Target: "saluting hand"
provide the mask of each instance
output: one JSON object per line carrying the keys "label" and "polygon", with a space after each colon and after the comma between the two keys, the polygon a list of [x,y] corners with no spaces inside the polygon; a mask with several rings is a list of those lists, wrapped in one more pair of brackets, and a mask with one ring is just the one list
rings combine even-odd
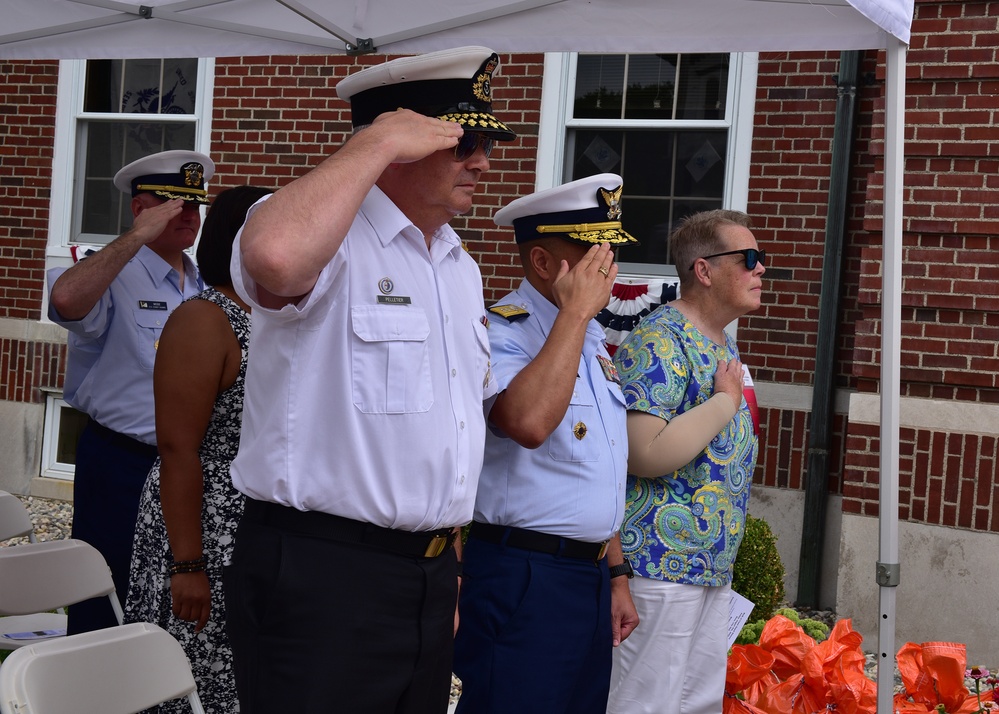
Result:
{"label": "saluting hand", "polygon": [[169,222],[181,214],[184,209],[185,200],[179,199],[169,199],[163,203],[143,208],[136,216],[132,227],[129,232],[140,238],[143,244],[147,244],[160,236]]}
{"label": "saluting hand", "polygon": [[395,111],[381,114],[371,124],[359,133],[370,132],[368,139],[372,138],[370,134],[377,134],[378,138],[391,143],[395,156],[392,163],[408,163],[417,161],[440,150],[450,149],[456,146],[464,131],[459,124],[419,114],[407,109],[400,108]]}
{"label": "saluting hand", "polygon": [[610,244],[603,243],[592,246],[579,262],[570,269],[567,262],[563,260],[558,274],[553,285],[553,295],[560,310],[566,309],[577,310],[589,320],[607,305],[618,270]]}

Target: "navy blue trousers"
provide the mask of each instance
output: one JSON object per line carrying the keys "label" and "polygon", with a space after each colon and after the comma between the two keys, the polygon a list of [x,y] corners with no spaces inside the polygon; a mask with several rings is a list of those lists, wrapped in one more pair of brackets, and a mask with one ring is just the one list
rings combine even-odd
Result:
{"label": "navy blue trousers", "polygon": [[[123,602],[127,594],[134,533],[140,496],[148,474],[157,456],[156,448],[116,433],[90,421],[82,433],[77,447],[74,483],[74,509],[71,537],[85,541],[101,552],[110,567],[119,601]],[[118,623],[107,597],[100,597],[71,606],[68,610],[68,633],[73,634],[114,626]]]}
{"label": "navy blue trousers", "polygon": [[605,714],[608,697],[612,656],[609,576],[606,563],[560,557],[485,542],[470,536],[465,546],[459,610],[460,624],[455,643],[454,673],[462,680],[462,692],[458,705],[458,714]]}

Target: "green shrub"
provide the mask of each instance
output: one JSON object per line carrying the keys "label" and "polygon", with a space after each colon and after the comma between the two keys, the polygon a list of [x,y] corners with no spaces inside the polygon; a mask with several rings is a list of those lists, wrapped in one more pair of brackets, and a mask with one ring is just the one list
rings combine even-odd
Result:
{"label": "green shrub", "polygon": [[[811,637],[817,642],[827,639],[830,629],[823,621],[807,618],[802,618],[794,608],[784,608],[776,611],[775,615],[781,615],[786,617],[803,629],[805,633]],[[763,629],[767,621],[761,619],[753,622],[747,622],[736,639],[735,644],[758,644]]]}
{"label": "green shrub", "polygon": [[784,567],[776,547],[776,537],[765,520],[747,514],[744,536],[737,555],[733,570],[732,589],[753,602],[754,608],[750,615],[748,622],[754,623],[760,620],[766,621],[772,617],[776,609],[784,600],[785,592],[783,580],[785,572]]}
{"label": "green shrub", "polygon": [[802,618],[796,610],[792,608],[784,608],[778,610],[776,614],[782,615],[790,619],[798,625],[811,637],[818,642],[825,640],[828,636],[831,628],[823,622],[818,620],[807,618]]}

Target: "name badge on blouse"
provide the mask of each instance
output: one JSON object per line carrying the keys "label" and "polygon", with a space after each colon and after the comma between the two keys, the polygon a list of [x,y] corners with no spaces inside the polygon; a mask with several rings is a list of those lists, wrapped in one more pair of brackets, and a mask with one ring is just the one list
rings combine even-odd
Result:
{"label": "name badge on blouse", "polygon": [[143,300],[139,300],[138,305],[140,309],[149,310],[160,310],[164,311],[168,310],[168,306],[166,302],[162,301]]}
{"label": "name badge on blouse", "polygon": [[620,384],[620,377],[612,360],[597,354],[597,358],[599,362],[606,379],[615,383]]}

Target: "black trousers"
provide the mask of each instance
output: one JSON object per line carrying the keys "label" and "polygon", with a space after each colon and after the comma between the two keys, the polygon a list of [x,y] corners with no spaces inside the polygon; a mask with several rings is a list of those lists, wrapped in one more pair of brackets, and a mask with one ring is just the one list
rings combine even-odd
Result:
{"label": "black trousers", "polygon": [[236,533],[233,562],[224,572],[228,632],[233,652],[235,680],[242,714],[284,711],[305,714],[444,714],[448,708],[453,654],[453,621],[457,595],[456,559],[452,549],[435,558],[412,557],[371,546],[302,533],[258,522],[244,514]]}

